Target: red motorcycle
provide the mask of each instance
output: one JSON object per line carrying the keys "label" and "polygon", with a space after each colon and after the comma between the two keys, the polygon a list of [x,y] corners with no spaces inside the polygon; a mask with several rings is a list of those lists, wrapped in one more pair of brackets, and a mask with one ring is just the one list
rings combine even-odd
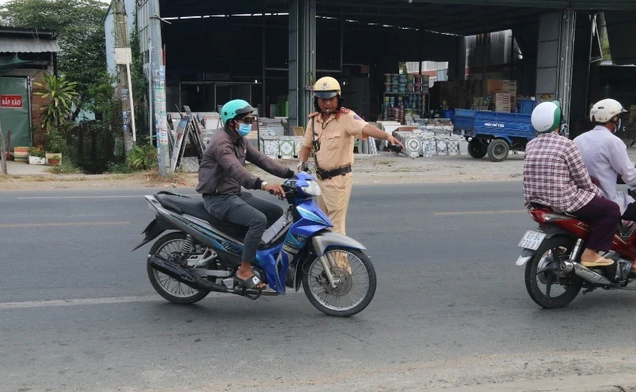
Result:
{"label": "red motorcycle", "polygon": [[538,204],[532,204],[530,212],[533,220],[539,224],[538,229],[526,231],[518,246],[524,249],[516,262],[517,267],[526,265],[525,276],[526,288],[533,301],[544,308],[550,309],[564,307],[572,301],[583,288],[586,294],[598,288],[609,289],[628,289],[627,285],[636,279],[636,274],[630,270],[636,257],[636,223],[627,221],[621,221],[612,243],[612,249],[604,256],[615,261],[611,266],[587,268],[580,263],[580,257],[590,232],[590,225],[569,214]]}

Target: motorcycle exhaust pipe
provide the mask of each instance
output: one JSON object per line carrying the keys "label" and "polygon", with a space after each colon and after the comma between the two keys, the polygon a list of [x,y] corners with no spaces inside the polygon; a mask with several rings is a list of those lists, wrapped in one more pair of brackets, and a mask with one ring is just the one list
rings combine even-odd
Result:
{"label": "motorcycle exhaust pipe", "polygon": [[[569,273],[573,271],[575,275],[593,284],[600,285],[614,285],[607,278],[593,271],[576,261],[580,259],[580,255],[582,252],[582,240],[578,239],[570,256],[569,260],[562,261],[561,268],[564,273]],[[615,276],[617,280],[627,279],[632,263],[625,260],[620,259],[615,261],[611,274]]]}
{"label": "motorcycle exhaust pipe", "polygon": [[613,285],[608,279],[601,275],[597,273],[578,263],[573,263],[574,273],[579,277],[591,283],[598,285]]}
{"label": "motorcycle exhaust pipe", "polygon": [[153,255],[155,256],[149,256],[149,262],[152,268],[194,289],[199,290],[222,292],[228,292],[227,288],[205,279],[198,276],[191,271],[182,267],[175,263],[167,260],[159,256]]}

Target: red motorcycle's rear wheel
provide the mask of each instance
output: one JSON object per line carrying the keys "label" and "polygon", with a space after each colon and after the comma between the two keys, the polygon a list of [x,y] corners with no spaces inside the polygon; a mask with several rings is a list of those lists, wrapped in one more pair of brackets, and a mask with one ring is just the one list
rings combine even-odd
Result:
{"label": "red motorcycle's rear wheel", "polygon": [[[575,241],[571,237],[561,235],[553,237],[543,241],[532,258],[526,266],[525,277],[526,288],[533,301],[543,308],[550,309],[560,308],[564,307],[574,300],[580,291],[583,283],[582,280],[576,277],[566,276],[561,272],[559,259],[569,258],[574,247]],[[553,295],[555,290],[559,294]]]}

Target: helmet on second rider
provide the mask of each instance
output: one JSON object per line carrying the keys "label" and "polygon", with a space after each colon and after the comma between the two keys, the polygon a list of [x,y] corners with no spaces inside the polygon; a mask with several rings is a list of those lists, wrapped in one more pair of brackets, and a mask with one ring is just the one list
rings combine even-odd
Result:
{"label": "helmet on second rider", "polygon": [[615,117],[627,112],[619,102],[613,99],[604,99],[599,101],[593,105],[590,111],[590,121],[600,124],[605,124],[611,121]]}
{"label": "helmet on second rider", "polygon": [[550,102],[544,102],[538,105],[533,111],[531,115],[531,122],[534,129],[539,133],[547,133],[552,132],[560,128],[562,116],[561,104],[557,101],[552,101]]}
{"label": "helmet on second rider", "polygon": [[239,116],[243,116],[251,113],[255,110],[247,101],[238,99],[227,102],[222,108],[221,111],[221,116],[224,124],[229,121]]}

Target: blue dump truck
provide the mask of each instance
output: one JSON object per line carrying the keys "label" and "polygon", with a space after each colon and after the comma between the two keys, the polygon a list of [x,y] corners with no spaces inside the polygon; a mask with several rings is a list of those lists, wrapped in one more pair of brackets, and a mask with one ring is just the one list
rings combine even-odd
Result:
{"label": "blue dump truck", "polygon": [[454,126],[454,134],[463,136],[468,142],[468,151],[471,156],[478,159],[482,158],[487,154],[492,162],[500,162],[506,159],[510,150],[517,151],[524,151],[527,143],[537,135],[531,124],[531,115],[522,113],[510,113],[456,109],[453,122]]}

